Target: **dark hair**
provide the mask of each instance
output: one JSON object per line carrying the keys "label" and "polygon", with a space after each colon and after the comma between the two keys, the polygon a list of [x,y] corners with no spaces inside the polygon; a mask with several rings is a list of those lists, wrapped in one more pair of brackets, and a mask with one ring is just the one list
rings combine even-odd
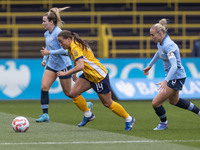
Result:
{"label": "dark hair", "polygon": [[77,33],[69,31],[70,30],[62,30],[58,35],[58,37],[63,37],[65,39],[69,38],[73,39],[74,37],[74,43],[77,44],[78,42],[79,46],[83,49],[82,50],[86,49],[86,51],[89,47],[88,43],[84,40],[81,39]]}

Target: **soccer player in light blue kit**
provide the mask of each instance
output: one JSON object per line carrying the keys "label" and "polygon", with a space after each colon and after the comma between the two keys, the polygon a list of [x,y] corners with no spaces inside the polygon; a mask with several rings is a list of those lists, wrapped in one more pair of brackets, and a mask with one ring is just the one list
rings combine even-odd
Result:
{"label": "soccer player in light blue kit", "polygon": [[186,74],[184,69],[181,63],[181,59],[178,46],[172,41],[167,33],[166,24],[167,26],[167,20],[165,19],[161,19],[161,20],[150,28],[150,36],[151,38],[157,45],[158,50],[147,67],[143,69],[145,75],[148,75],[149,71],[154,64],[156,63],[159,58],[162,59],[164,67],[165,75],[165,79],[161,82],[156,84],[159,85],[158,91],[159,89],[159,91],[158,95],[153,99],[152,103],[153,109],[154,107],[155,112],[160,119],[160,123],[158,125],[154,130],[164,130],[168,128],[168,124],[166,112],[163,106],[162,105],[163,102],[168,99],[170,104],[177,106],[181,108],[189,110],[199,115],[200,117],[200,112],[199,108],[192,103],[187,100],[180,98],[179,97],[179,90],[182,90],[186,77]]}
{"label": "soccer player in light blue kit", "polygon": [[[58,71],[63,71],[65,72],[71,69],[72,69],[72,65],[70,57],[68,55],[68,51],[62,48],[57,40],[57,35],[62,31],[60,27],[63,23],[63,22],[60,17],[59,12],[68,8],[70,7],[66,7],[62,8],[51,8],[49,12],[48,12],[43,16],[43,20],[42,24],[47,31],[43,34],[46,40],[46,47],[41,50],[41,52],[44,56],[43,58],[42,65],[43,67],[47,66],[44,72],[42,80],[41,93],[41,106],[43,111],[43,115],[40,116],[40,118],[36,119],[36,122],[48,122],[49,120],[48,110],[49,98],[49,90],[54,81],[56,80]],[[88,112],[90,115],[90,108],[92,107],[92,103],[90,102],[86,103],[85,99],[80,95],[81,96],[75,97],[77,98],[72,98],[74,103],[87,115]],[[71,75],[60,77],[59,77],[62,88],[66,96],[68,96],[71,89]],[[44,49],[48,51],[48,55],[44,55],[43,53]],[[85,107],[82,107],[83,100],[86,104]],[[47,58],[49,59],[47,64]]]}

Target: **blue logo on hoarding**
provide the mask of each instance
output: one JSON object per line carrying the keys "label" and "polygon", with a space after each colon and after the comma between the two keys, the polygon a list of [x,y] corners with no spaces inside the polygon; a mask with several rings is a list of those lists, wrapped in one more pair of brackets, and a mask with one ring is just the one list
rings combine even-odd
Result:
{"label": "blue logo on hoarding", "polygon": [[15,61],[6,61],[5,65],[0,65],[0,78],[1,80],[0,85],[0,89],[4,95],[5,95],[11,98],[17,97],[18,95],[22,94],[24,90],[28,87],[31,79],[31,74],[28,66],[24,64],[21,64],[17,69]]}

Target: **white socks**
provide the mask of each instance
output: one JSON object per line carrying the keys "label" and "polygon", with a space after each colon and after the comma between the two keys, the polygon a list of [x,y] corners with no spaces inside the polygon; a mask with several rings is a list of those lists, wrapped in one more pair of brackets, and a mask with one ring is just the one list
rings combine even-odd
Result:
{"label": "white socks", "polygon": [[129,115],[125,120],[125,122],[129,122],[132,121],[132,117]]}
{"label": "white socks", "polygon": [[200,115],[200,110],[198,113],[199,117]]}
{"label": "white socks", "polygon": [[85,111],[84,114],[84,116],[88,118],[89,117],[91,117],[92,113],[90,110],[89,111]]}

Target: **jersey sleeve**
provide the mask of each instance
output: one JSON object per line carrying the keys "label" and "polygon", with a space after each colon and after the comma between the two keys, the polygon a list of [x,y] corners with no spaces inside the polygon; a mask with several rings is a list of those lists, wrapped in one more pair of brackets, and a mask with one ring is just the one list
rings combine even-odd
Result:
{"label": "jersey sleeve", "polygon": [[49,51],[49,54],[52,55],[68,55],[68,50],[66,50],[62,48],[61,49],[53,50],[54,51]]}
{"label": "jersey sleeve", "polygon": [[148,65],[148,66],[152,67],[158,60],[160,58],[159,55],[158,50],[156,53]]}
{"label": "jersey sleeve", "polygon": [[168,54],[168,58],[171,65],[171,67],[168,74],[165,79],[167,82],[173,77],[175,72],[176,72],[177,68],[177,64],[176,59],[173,53],[174,52],[169,52]]}
{"label": "jersey sleeve", "polygon": [[177,48],[175,44],[171,43],[172,44],[168,44],[165,48],[164,51],[165,49],[165,53],[166,53],[168,58],[171,65],[170,69],[167,76],[166,76],[165,80],[168,82],[173,76],[177,69],[177,65],[176,58],[174,54],[174,52],[175,52]]}

